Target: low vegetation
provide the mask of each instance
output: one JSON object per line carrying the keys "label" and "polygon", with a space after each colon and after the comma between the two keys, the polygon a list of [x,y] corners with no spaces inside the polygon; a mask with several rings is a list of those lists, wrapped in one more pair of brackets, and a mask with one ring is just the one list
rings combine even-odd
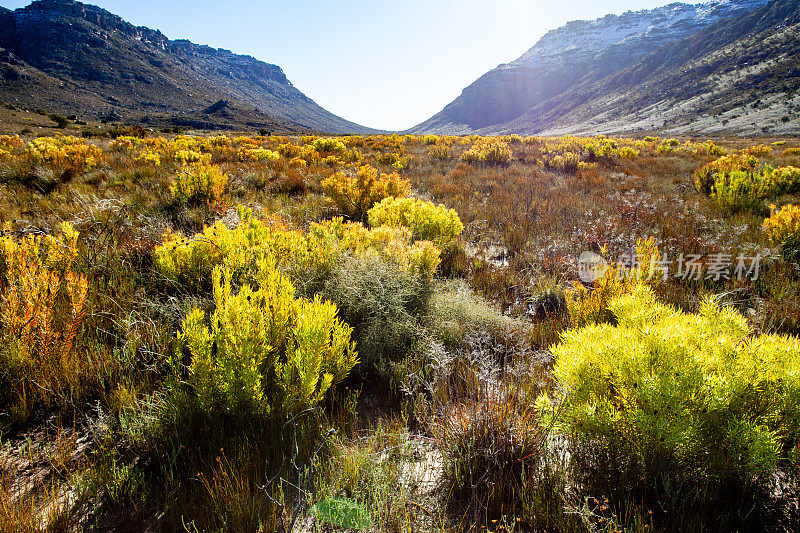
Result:
{"label": "low vegetation", "polygon": [[704,531],[795,530],[800,525],[798,336],[800,332],[800,182],[797,140],[539,137],[188,135],[123,134],[110,138],[0,136],[0,408],[0,531],[114,530],[141,523],[141,530],[214,531],[372,530],[377,531]]}

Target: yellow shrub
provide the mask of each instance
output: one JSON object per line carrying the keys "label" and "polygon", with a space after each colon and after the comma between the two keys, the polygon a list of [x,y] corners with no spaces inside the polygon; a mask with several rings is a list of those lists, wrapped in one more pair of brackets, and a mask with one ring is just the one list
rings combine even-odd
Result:
{"label": "yellow shrub", "polygon": [[590,324],[612,321],[613,317],[609,309],[610,304],[613,299],[631,293],[637,285],[648,284],[658,284],[666,273],[658,270],[658,264],[662,257],[654,238],[637,240],[635,264],[635,270],[622,270],[609,266],[602,277],[594,281],[592,288],[576,282],[572,291],[567,291],[566,296],[567,307],[574,327],[580,327]]}
{"label": "yellow shrub", "polygon": [[359,223],[345,222],[340,218],[312,224],[307,233],[288,227],[275,218],[254,219],[249,209],[238,207],[240,222],[236,228],[230,229],[221,222],[208,226],[199,234],[190,238],[171,232],[165,234],[163,244],[155,248],[155,263],[159,271],[169,279],[190,288],[198,289],[208,282],[213,268],[219,265],[225,266],[233,278],[246,280],[254,271],[261,258],[271,258],[277,262],[278,267],[296,281],[313,283],[327,276],[340,256],[345,252],[357,255],[368,253],[376,254],[397,264],[406,271],[417,273],[431,280],[439,263],[439,250],[429,241],[412,242],[411,230],[404,228],[379,228],[371,231]]}
{"label": "yellow shrub", "polygon": [[326,166],[333,167],[341,166],[342,162],[337,156],[331,155],[332,156],[328,156],[323,159],[323,162]]}
{"label": "yellow shrub", "polygon": [[208,281],[214,267],[224,263],[233,275],[245,277],[254,270],[261,257],[266,256],[281,260],[284,268],[292,273],[300,269],[328,269],[334,260],[328,256],[329,250],[309,241],[302,233],[286,226],[278,218],[254,219],[251,210],[240,206],[238,210],[239,222],[236,228],[231,229],[221,222],[205,227],[202,232],[190,238],[171,232],[165,234],[163,244],[155,248],[155,262],[158,269],[170,279],[189,287],[198,288]]}
{"label": "yellow shrub", "polygon": [[369,222],[372,227],[387,226],[393,227],[402,226],[410,229],[415,240],[429,240],[443,248],[463,231],[463,226],[455,210],[423,200],[408,198],[398,198],[390,197],[383,200],[370,209],[368,213]]}
{"label": "yellow shrub", "polygon": [[290,164],[295,163],[296,165],[296,160],[304,161],[302,167],[306,164],[315,164],[320,162],[321,158],[318,152],[314,148],[313,146],[299,146],[289,143],[285,143],[278,146],[278,153],[285,158],[290,160]]}
{"label": "yellow shrub", "polygon": [[175,198],[183,202],[204,201],[219,205],[222,200],[228,178],[217,166],[204,163],[196,163],[191,165],[186,165],[179,170],[170,189]]}
{"label": "yellow shrub", "polygon": [[770,155],[772,151],[772,146],[761,144],[763,145],[751,146],[744,150],[745,153],[755,156],[760,157],[765,157]]}
{"label": "yellow shrub", "polygon": [[728,173],[734,171],[755,171],[758,166],[758,159],[751,155],[743,155],[734,154],[721,157],[714,161],[705,165],[694,172],[694,183],[697,190],[702,193],[708,195],[713,191],[713,187],[718,175]]}
{"label": "yellow shrub", "polygon": [[706,154],[714,156],[724,156],[727,154],[727,150],[723,147],[718,145],[712,140],[708,140],[704,142],[694,145],[694,152],[697,154]]}
{"label": "yellow shrub", "polygon": [[792,242],[796,244],[800,244],[800,206],[796,205],[788,205],[778,210],[774,210],[774,205],[772,215],[763,222],[763,229],[772,243],[776,245],[782,245],[788,242]]}
{"label": "yellow shrub", "polygon": [[784,150],[782,155],[787,156],[796,156],[800,155],[800,148],[788,148]]}
{"label": "yellow shrub", "polygon": [[159,154],[152,152],[148,150],[145,150],[138,155],[134,160],[135,163],[146,165],[160,166],[161,160]]}
{"label": "yellow shrub", "polygon": [[59,136],[55,137],[41,137],[31,140],[26,147],[26,156],[33,164],[45,164],[56,170],[79,172],[87,168],[91,168],[99,164],[103,158],[103,152],[98,146],[87,144],[83,139],[67,136]]}
{"label": "yellow shrub", "polygon": [[505,164],[510,161],[512,154],[506,143],[498,139],[488,137],[486,138],[479,138],[477,142],[468,150],[461,154],[461,160],[470,164],[499,165]]}
{"label": "yellow shrub", "polygon": [[390,165],[400,170],[407,167],[409,163],[410,158],[399,153],[393,152],[381,153],[377,158],[378,162],[383,164]]}
{"label": "yellow shrub", "polygon": [[756,479],[770,479],[783,468],[794,468],[798,451],[795,444],[800,436],[800,410],[796,400],[800,394],[800,368],[797,356],[800,344],[797,338],[773,335],[751,336],[745,317],[708,299],[697,314],[684,313],[658,302],[651,290],[641,286],[630,295],[614,299],[609,307],[615,318],[612,324],[592,325],[565,333],[562,342],[553,349],[559,390],[568,391],[554,421],[564,433],[592,448],[576,448],[595,451],[599,448],[622,459],[620,472],[625,472],[623,482],[638,485],[637,490],[660,491],[651,482],[656,476],[669,476],[671,484],[697,483],[698,476],[709,484],[721,480],[734,481],[746,487]]}
{"label": "yellow shrub", "polygon": [[0,135],[0,148],[12,153],[22,150],[25,146],[25,142],[17,135]]}
{"label": "yellow shrub", "polygon": [[[589,164],[581,160],[580,155],[573,152],[564,152],[566,153],[556,155],[546,154],[542,157],[542,162],[545,169],[574,174],[579,171],[588,168]],[[596,166],[596,162],[591,164]]]}
{"label": "yellow shrub", "polygon": [[355,343],[349,340],[353,329],[338,319],[336,305],[318,298],[312,300],[296,299],[294,286],[265,258],[261,258],[256,275],[258,289],[253,290],[247,283],[235,294],[231,287],[231,272],[223,268],[214,269],[213,292],[216,307],[211,318],[211,327],[206,326],[203,311],[195,307],[185,320],[178,339],[192,354],[189,380],[204,406],[211,410],[218,406],[219,398],[224,402],[223,409],[245,415],[253,411],[265,414],[296,412],[315,405],[321,401],[329,388],[343,379],[358,362]]}
{"label": "yellow shrub", "polygon": [[17,240],[7,236],[0,237],[0,249],[5,266],[5,276],[0,303],[0,324],[4,333],[3,345],[0,349],[4,368],[10,378],[8,385],[16,398],[17,417],[25,418],[33,404],[39,402],[49,405],[51,401],[69,392],[75,392],[80,385],[80,368],[84,366],[83,359],[76,354],[75,343],[86,313],[85,306],[88,285],[86,277],[73,271],[73,264],[77,254],[78,233],[66,222],[57,236],[30,236]]}
{"label": "yellow shrub", "polygon": [[205,164],[210,164],[211,157],[210,154],[202,154],[198,152],[191,150],[178,150],[174,156],[174,160],[179,163],[184,164],[201,162]]}
{"label": "yellow shrub", "polygon": [[274,161],[280,159],[280,155],[273,151],[263,148],[240,148],[236,155],[240,161],[247,161],[251,162],[260,161]]}
{"label": "yellow shrub", "polygon": [[764,175],[765,185],[772,195],[777,196],[786,193],[793,193],[800,190],[800,168],[791,166],[775,168],[767,166],[764,170]]}
{"label": "yellow shrub", "polygon": [[428,156],[431,158],[440,160],[445,161],[452,159],[454,155],[452,149],[448,146],[444,144],[434,144],[429,147],[428,152]]}
{"label": "yellow shrub", "polygon": [[340,140],[333,138],[320,138],[313,141],[312,145],[315,150],[320,153],[336,154],[340,154],[346,151],[347,147]]}
{"label": "yellow shrub", "polygon": [[355,177],[347,172],[337,172],[322,182],[323,191],[336,203],[342,213],[349,218],[357,220],[364,220],[369,209],[375,204],[388,197],[402,197],[407,196],[410,190],[410,182],[399,177],[396,173],[388,174],[379,173],[375,168],[369,165],[365,165],[358,168]]}

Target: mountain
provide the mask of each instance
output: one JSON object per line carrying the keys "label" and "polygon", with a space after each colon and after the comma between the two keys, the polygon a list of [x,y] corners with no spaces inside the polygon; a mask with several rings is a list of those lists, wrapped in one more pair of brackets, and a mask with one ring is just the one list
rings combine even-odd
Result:
{"label": "mountain", "polygon": [[[607,16],[594,21],[574,21],[548,33],[519,59],[488,72],[467,88],[437,115],[410,130],[414,132],[453,133],[586,133],[661,130],[671,127],[676,131],[737,131],[750,134],[767,115],[750,113],[747,120],[735,111],[724,118],[718,118],[735,94],[737,103],[754,102],[763,94],[775,94],[766,79],[793,86],[798,78],[793,66],[799,51],[793,32],[786,26],[798,4],[797,0],[719,0],[697,5],[675,3],[655,9]],[[759,105],[772,108],[772,114],[790,110],[791,105],[762,100]],[[781,115],[773,132],[788,129],[795,122],[791,115]]]}
{"label": "mountain", "polygon": [[[0,101],[69,115],[228,129],[261,127],[293,131],[312,130],[334,133],[366,133],[374,131],[343,119],[325,110],[292,85],[280,67],[228,51],[195,44],[186,40],[170,40],[159,31],[133,25],[101,8],[71,0],[37,0],[27,6],[13,11],[0,7]],[[216,104],[211,113],[203,112]]]}
{"label": "mountain", "polygon": [[593,84],[577,86],[531,109],[513,121],[496,128],[496,132],[538,131],[545,134],[659,131],[672,134],[796,134],[800,128],[800,3],[796,0],[776,0],[744,15],[721,21],[688,38],[660,49],[634,65]]}

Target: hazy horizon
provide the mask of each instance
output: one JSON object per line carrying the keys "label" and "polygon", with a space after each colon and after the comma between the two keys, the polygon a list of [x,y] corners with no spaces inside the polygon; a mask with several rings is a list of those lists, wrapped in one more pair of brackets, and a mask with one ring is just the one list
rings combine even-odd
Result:
{"label": "hazy horizon", "polygon": [[[519,57],[547,32],[571,20],[591,20],[607,15],[667,5],[668,0],[600,1],[580,0],[568,3],[515,0],[497,0],[489,9],[477,0],[408,1],[402,4],[384,5],[360,0],[332,7],[308,0],[287,3],[267,2],[257,5],[234,1],[221,8],[216,2],[180,0],[168,3],[145,0],[133,3],[120,0],[84,1],[102,7],[133,24],[160,30],[170,39],[185,39],[247,55],[280,66],[294,85],[327,110],[358,124],[384,130],[405,130],[431,117],[460,94],[461,90],[490,69]],[[31,2],[0,0],[0,5],[14,10]]]}

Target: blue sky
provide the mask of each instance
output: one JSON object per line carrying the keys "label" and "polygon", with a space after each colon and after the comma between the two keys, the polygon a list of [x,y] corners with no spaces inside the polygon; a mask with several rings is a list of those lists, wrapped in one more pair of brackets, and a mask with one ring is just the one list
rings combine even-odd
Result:
{"label": "blue sky", "polygon": [[[345,118],[367,126],[395,130],[406,129],[430,117],[460,94],[461,90],[486,71],[517,58],[549,30],[575,19],[593,19],[607,14],[656,7],[670,0],[572,0],[550,1],[526,0],[361,0],[330,2],[307,0],[260,1],[154,0],[89,0],[134,24],[161,30],[169,38],[186,38],[195,42],[247,54],[282,67],[293,84],[325,108]],[[0,5],[11,9],[27,5],[30,1],[0,0]]]}

